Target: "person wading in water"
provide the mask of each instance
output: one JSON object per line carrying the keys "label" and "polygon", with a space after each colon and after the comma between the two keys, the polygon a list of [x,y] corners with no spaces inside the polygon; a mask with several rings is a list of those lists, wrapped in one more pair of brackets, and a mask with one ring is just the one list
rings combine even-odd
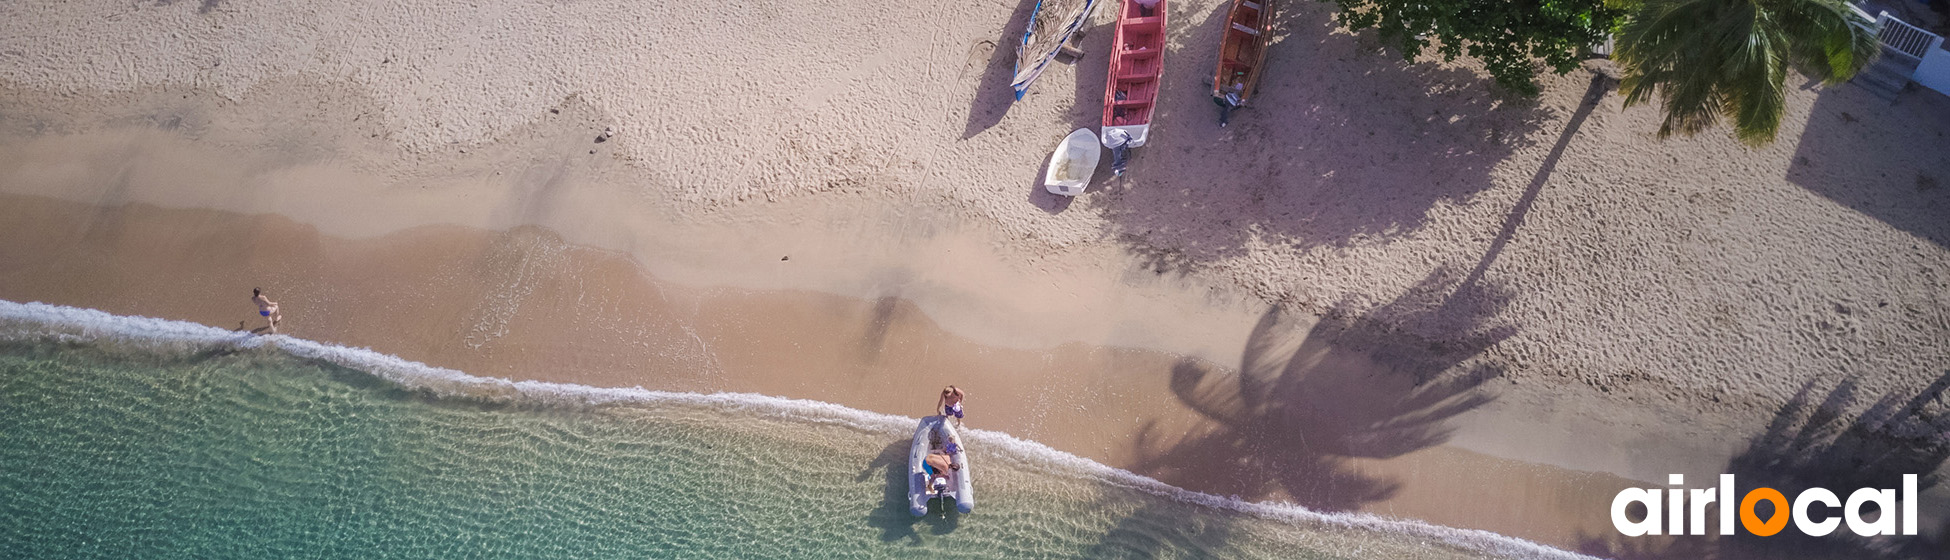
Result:
{"label": "person wading in water", "polygon": [[956,427],[960,428],[964,414],[962,402],[966,394],[961,390],[952,384],[943,389],[938,401],[937,407],[943,416],[953,416],[956,420]]}
{"label": "person wading in water", "polygon": [[260,315],[266,318],[268,325],[268,331],[273,334],[277,334],[277,326],[281,319],[280,305],[265,296],[259,288],[253,288],[253,296],[252,301],[257,305]]}

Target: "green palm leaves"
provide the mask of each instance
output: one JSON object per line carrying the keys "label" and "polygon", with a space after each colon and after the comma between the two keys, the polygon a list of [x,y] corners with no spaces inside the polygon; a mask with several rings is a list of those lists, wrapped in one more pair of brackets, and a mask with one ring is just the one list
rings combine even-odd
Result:
{"label": "green palm leaves", "polygon": [[1627,107],[1657,96],[1663,103],[1667,114],[1658,134],[1663,138],[1675,133],[1691,135],[1716,125],[1723,118],[1732,119],[1737,138],[1752,146],[1773,141],[1783,113],[1785,81],[1790,65],[1831,84],[1847,81],[1871,62],[1880,48],[1871,23],[1840,0],[1646,0],[1618,35],[1616,59],[1626,70],[1621,86]]}

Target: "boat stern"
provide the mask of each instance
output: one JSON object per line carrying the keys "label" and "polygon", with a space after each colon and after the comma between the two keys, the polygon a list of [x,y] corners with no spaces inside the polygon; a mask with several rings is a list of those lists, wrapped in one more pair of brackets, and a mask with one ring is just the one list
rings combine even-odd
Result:
{"label": "boat stern", "polygon": [[1141,147],[1147,142],[1149,124],[1144,125],[1104,126],[1100,135],[1101,143],[1106,147],[1112,149],[1121,148],[1134,148]]}
{"label": "boat stern", "polygon": [[1055,195],[1073,197],[1083,194],[1085,188],[1081,185],[1074,185],[1066,184],[1050,183],[1045,185],[1047,192]]}
{"label": "boat stern", "polygon": [[930,496],[925,490],[917,491],[912,489],[925,489],[927,485],[926,474],[922,472],[915,472],[910,474],[910,484],[909,501],[911,515],[915,517],[923,517],[927,515]]}

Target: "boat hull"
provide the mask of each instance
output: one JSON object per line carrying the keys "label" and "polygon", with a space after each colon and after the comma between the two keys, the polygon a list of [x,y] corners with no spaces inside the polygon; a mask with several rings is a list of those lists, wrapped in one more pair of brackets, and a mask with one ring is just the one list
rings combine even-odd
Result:
{"label": "boat hull", "polygon": [[1079,196],[1086,189],[1100,161],[1102,149],[1096,135],[1087,128],[1080,128],[1068,135],[1052,154],[1046,169],[1044,187],[1051,193],[1064,196]]}
{"label": "boat hull", "polygon": [[[965,440],[961,439],[956,429],[942,416],[930,416],[921,419],[915,432],[910,452],[910,461],[908,477],[910,513],[917,517],[926,516],[929,502],[936,498],[952,500],[957,511],[970,514],[975,504],[970,468],[966,457]],[[930,441],[937,438],[944,443],[955,442],[956,451],[950,454],[951,460],[962,468],[948,472],[948,490],[936,495],[929,486],[929,476],[925,467],[925,461],[932,447]]]}
{"label": "boat hull", "polygon": [[1160,91],[1165,47],[1166,16],[1168,9],[1166,0],[1153,0],[1148,4],[1139,0],[1121,0],[1109,64],[1100,141],[1113,151],[1113,171],[1122,175],[1127,158],[1127,150],[1145,145]]}
{"label": "boat hull", "polygon": [[1021,100],[1030,86],[1047,68],[1071,37],[1082,29],[1099,0],[1040,0],[1034,10],[1023,35],[1016,45],[1015,71],[1012,83],[1015,100]]}
{"label": "boat hull", "polygon": [[1231,110],[1245,106],[1255,93],[1264,68],[1267,48],[1271,32],[1268,27],[1272,21],[1271,15],[1275,0],[1233,0],[1227,16],[1226,27],[1222,34],[1219,60],[1214,74],[1212,94],[1214,102],[1221,108],[1221,125],[1226,124]]}

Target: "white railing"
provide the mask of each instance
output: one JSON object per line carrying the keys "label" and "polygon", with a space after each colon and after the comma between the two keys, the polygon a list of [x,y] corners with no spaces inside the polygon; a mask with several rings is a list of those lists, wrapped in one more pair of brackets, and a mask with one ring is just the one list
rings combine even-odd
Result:
{"label": "white railing", "polygon": [[1937,35],[1923,30],[1892,16],[1884,11],[1873,17],[1852,1],[1847,5],[1861,20],[1873,22],[1873,27],[1863,26],[1864,30],[1875,34],[1882,47],[1882,53],[1897,53],[1901,58],[1917,63],[1906,77],[1905,84],[1912,81],[1925,87],[1946,94],[1950,94],[1950,51],[1939,50],[1945,40]]}
{"label": "white railing", "polygon": [[1863,22],[1869,23],[1859,24],[1857,26],[1873,32],[1877,29],[1874,23],[1878,17],[1869,14],[1859,6],[1853,2],[1848,2],[1847,5],[1850,10],[1859,16]]}
{"label": "white railing", "polygon": [[1615,35],[1607,34],[1602,42],[1590,46],[1589,49],[1592,54],[1608,58],[1612,56],[1615,50]]}
{"label": "white railing", "polygon": [[1883,11],[1875,19],[1878,38],[1888,51],[1899,53],[1913,60],[1920,60],[1943,42],[1943,38],[1895,18]]}

